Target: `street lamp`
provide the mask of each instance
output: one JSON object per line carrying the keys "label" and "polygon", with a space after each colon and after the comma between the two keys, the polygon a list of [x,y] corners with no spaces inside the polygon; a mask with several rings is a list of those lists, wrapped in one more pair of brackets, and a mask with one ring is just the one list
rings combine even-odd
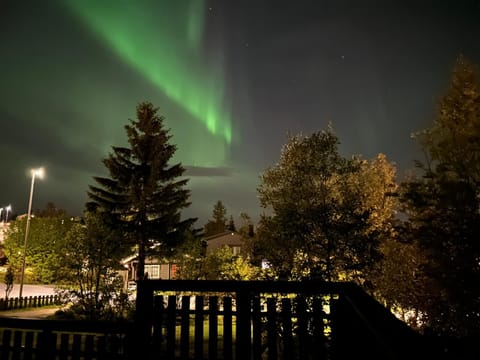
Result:
{"label": "street lamp", "polygon": [[21,281],[19,293],[20,300],[22,297],[24,278],[26,259],[26,253],[27,241],[29,232],[31,213],[32,201],[33,197],[34,185],[35,177],[43,178],[44,172],[44,168],[40,168],[36,169],[32,169],[31,172],[32,177],[31,184],[29,202],[28,209],[26,226],[24,244],[23,255],[22,268],[21,277]]}
{"label": "street lamp", "polygon": [[8,214],[11,210],[11,205],[9,205],[5,208],[6,212],[5,219],[5,223],[8,223]]}

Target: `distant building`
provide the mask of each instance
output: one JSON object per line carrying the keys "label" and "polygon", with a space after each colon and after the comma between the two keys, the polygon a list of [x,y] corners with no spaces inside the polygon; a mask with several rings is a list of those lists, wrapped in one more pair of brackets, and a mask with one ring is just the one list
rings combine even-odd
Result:
{"label": "distant building", "polygon": [[[220,248],[227,246],[231,249],[234,255],[240,255],[245,245],[244,242],[244,238],[239,234],[231,231],[227,231],[204,238],[203,240],[206,245],[206,253],[209,254]],[[162,279],[166,280],[170,279],[174,279],[178,268],[177,264],[169,262],[168,260],[162,257],[147,256],[145,260],[145,274],[148,275],[148,279]],[[122,274],[126,283],[130,282],[135,280],[138,263],[138,254],[134,254],[122,260],[121,264],[125,269]]]}
{"label": "distant building", "polygon": [[5,237],[5,235],[9,227],[10,223],[8,222],[1,222],[0,225],[0,244],[3,244]]}
{"label": "distant building", "polygon": [[[145,275],[148,276],[148,279],[162,279],[166,280],[175,278],[177,268],[176,264],[170,263],[162,258],[156,257],[146,257],[145,262]],[[127,271],[127,281],[135,280],[138,263],[138,255],[133,255],[122,260],[121,263]]]}
{"label": "distant building", "polygon": [[231,231],[227,231],[204,238],[207,246],[207,254],[212,252],[222,247],[226,246],[230,247],[234,255],[240,255],[242,250],[244,247],[244,239],[240,234]]}

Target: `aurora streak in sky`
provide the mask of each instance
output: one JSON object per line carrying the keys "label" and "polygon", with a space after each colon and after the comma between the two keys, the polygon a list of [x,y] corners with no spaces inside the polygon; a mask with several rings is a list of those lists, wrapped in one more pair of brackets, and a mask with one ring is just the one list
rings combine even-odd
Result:
{"label": "aurora streak in sky", "polygon": [[123,1],[115,1],[114,7],[110,1],[97,1],[91,0],[83,1],[71,0],[68,4],[79,17],[87,24],[89,28],[129,65],[159,89],[171,100],[202,124],[210,133],[223,142],[212,152],[216,160],[214,164],[205,158],[200,165],[217,165],[225,159],[227,149],[232,140],[231,117],[224,102],[224,73],[221,58],[217,56],[213,61],[208,61],[202,53],[202,44],[206,6],[202,0],[173,2],[167,6],[155,6],[156,3],[142,3],[141,7],[137,2]]}
{"label": "aurora streak in sky", "polygon": [[49,201],[73,215],[82,215],[88,187],[93,177],[107,175],[102,161],[114,147],[127,145],[124,127],[135,115],[135,106],[146,100],[158,107],[177,149],[173,161],[185,166],[192,203],[184,215],[199,218],[198,227],[205,224],[216,201],[221,200],[236,221],[241,211],[257,219],[261,212],[256,191],[261,173],[277,161],[288,134],[307,134],[324,129],[331,123],[340,140],[340,151],[346,156],[357,154],[368,160],[381,152],[397,164],[399,177],[412,168],[414,159],[424,159],[409,134],[424,129],[431,123],[437,100],[444,93],[455,60],[459,54],[480,65],[480,8],[477,1],[409,1],[401,0],[364,2],[316,0],[254,0],[49,0],[33,1],[1,0],[0,5],[0,149],[3,170],[0,179],[0,208],[10,204],[18,215],[27,212],[31,168],[45,166],[46,176],[35,188],[34,208],[41,208]]}

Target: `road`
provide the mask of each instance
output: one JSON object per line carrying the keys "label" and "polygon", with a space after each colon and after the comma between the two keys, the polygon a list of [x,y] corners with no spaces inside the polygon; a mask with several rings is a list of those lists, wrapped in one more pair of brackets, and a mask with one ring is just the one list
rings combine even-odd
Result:
{"label": "road", "polygon": [[[52,285],[32,285],[24,284],[23,288],[23,292],[22,296],[25,297],[33,296],[54,295],[55,293],[55,287]],[[14,284],[13,290],[8,297],[18,297],[19,295],[20,284]],[[5,297],[5,284],[1,282],[0,287],[0,298]]]}

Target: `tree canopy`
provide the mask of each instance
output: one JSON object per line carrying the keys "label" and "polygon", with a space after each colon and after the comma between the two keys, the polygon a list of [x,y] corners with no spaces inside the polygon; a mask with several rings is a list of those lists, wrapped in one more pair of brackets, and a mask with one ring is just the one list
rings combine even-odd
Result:
{"label": "tree canopy", "polygon": [[122,279],[119,275],[120,265],[120,260],[126,253],[119,240],[123,235],[118,231],[114,231],[106,225],[100,214],[86,212],[83,223],[77,222],[72,226],[65,239],[63,247],[60,272],[63,280],[70,285],[68,292],[69,300],[73,297],[78,315],[90,319],[110,319],[120,313],[123,297],[122,290],[124,285]]}
{"label": "tree canopy", "polygon": [[[63,280],[60,275],[61,260],[64,254],[60,249],[63,249],[66,236],[76,220],[68,216],[64,210],[50,211],[53,208],[57,208],[50,202],[45,209],[37,211],[40,215],[31,218],[29,237],[27,243],[25,260],[27,269],[26,274],[27,281],[46,283],[60,282]],[[25,231],[27,218],[26,217],[17,217],[16,220],[12,221],[6,235],[4,246],[6,255],[9,263],[16,274],[20,271],[22,264],[23,252],[25,237]]]}
{"label": "tree canopy", "polygon": [[[394,178],[395,170],[382,154],[372,162],[356,158],[347,159],[341,156],[338,151],[339,140],[330,128],[324,131],[314,133],[308,136],[299,135],[290,137],[287,144],[283,147],[279,163],[264,172],[258,192],[261,204],[271,214],[263,214],[259,225],[256,251],[261,253],[281,276],[292,277],[320,277],[327,280],[339,279],[346,276],[358,279],[364,271],[380,258],[379,248],[380,234],[389,234],[393,213],[393,205],[388,196],[396,187]],[[294,269],[301,269],[300,273],[294,274]]]}
{"label": "tree canopy", "polygon": [[417,162],[423,172],[423,177],[413,177],[402,185],[402,204],[407,215],[411,238],[425,251],[427,259],[422,266],[426,277],[427,300],[419,304],[427,316],[427,324],[438,332],[457,335],[480,335],[480,240],[480,86],[478,70],[461,56],[455,65],[450,86],[444,97],[440,100],[437,113],[431,126],[416,135],[427,157],[426,163]]}

